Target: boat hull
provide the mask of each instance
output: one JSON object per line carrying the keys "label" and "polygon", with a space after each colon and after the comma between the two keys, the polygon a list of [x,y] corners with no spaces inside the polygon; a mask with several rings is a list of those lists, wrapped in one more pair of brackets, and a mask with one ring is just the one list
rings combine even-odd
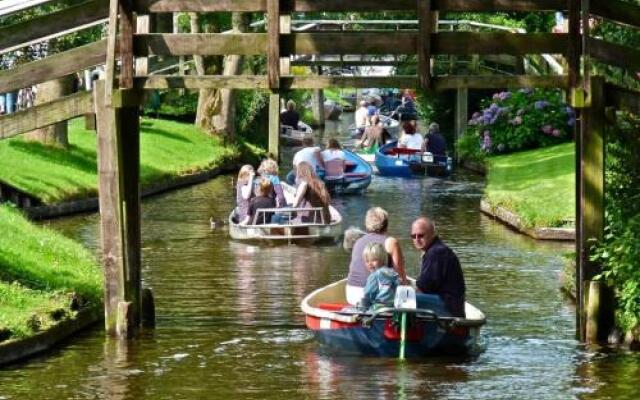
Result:
{"label": "boat hull", "polygon": [[325,179],[324,181],[327,188],[332,194],[361,194],[371,184],[373,171],[371,165],[368,163],[358,155],[348,150],[343,150],[347,164],[345,174],[342,178],[336,179]]}
{"label": "boat hull", "polygon": [[452,161],[450,157],[444,156],[433,156],[432,162],[424,162],[421,157],[421,153],[413,155],[409,154],[401,155],[389,155],[388,152],[397,146],[397,140],[386,144],[379,149],[375,154],[375,165],[380,175],[406,178],[417,177],[426,175],[431,176],[448,176],[452,171]]}

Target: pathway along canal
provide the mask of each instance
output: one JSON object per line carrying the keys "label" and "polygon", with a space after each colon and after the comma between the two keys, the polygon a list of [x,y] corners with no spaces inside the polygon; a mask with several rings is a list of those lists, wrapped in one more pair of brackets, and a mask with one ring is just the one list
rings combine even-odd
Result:
{"label": "pathway along canal", "polygon": [[[410,273],[415,276],[418,257],[408,238],[409,223],[422,212],[435,217],[441,236],[459,254],[468,284],[468,299],[488,314],[488,323],[483,330],[484,352],[475,359],[435,359],[401,362],[394,359],[346,358],[323,354],[305,326],[299,303],[307,293],[346,275],[349,256],[340,246],[308,247],[254,247],[230,241],[225,227],[210,231],[209,216],[224,220],[233,206],[232,176],[223,176],[207,183],[143,201],[143,274],[145,285],[154,289],[157,305],[157,328],[126,345],[106,338],[100,326],[83,333],[65,346],[36,359],[0,370],[0,399],[341,399],[424,399],[428,398],[489,399],[639,398],[640,356],[627,353],[601,354],[585,349],[574,340],[574,309],[560,294],[558,276],[562,263],[561,255],[573,246],[538,242],[518,234],[481,215],[478,210],[483,183],[479,177],[459,170],[450,181],[430,178],[410,180],[375,177],[366,196],[338,198],[333,201],[345,217],[345,226],[362,226],[364,211],[375,204],[388,209],[391,217],[390,232],[401,239]],[[50,225],[94,249],[98,246],[98,214],[52,221]]]}

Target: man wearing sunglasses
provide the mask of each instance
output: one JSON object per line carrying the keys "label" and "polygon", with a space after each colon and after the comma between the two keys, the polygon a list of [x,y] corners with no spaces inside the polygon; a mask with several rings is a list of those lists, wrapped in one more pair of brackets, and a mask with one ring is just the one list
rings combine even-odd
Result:
{"label": "man wearing sunglasses", "polygon": [[431,308],[438,314],[451,315],[457,317],[464,317],[465,291],[465,285],[463,273],[458,259],[454,252],[440,240],[436,233],[435,225],[431,220],[425,217],[421,217],[413,222],[411,229],[411,238],[415,248],[423,252],[420,274],[416,280],[416,285],[421,294],[417,295],[418,308]]}

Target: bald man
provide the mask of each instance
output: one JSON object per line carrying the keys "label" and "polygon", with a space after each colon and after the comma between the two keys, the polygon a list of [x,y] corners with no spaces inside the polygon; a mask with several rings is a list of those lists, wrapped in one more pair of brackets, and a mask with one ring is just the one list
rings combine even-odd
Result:
{"label": "bald man", "polygon": [[438,314],[445,312],[456,317],[465,317],[464,307],[465,301],[465,285],[463,273],[458,259],[454,252],[439,239],[436,233],[435,226],[431,220],[425,217],[421,217],[413,222],[411,229],[411,236],[414,246],[423,253],[421,261],[421,270],[416,282],[416,286],[422,294],[417,297],[419,307],[431,308]]}

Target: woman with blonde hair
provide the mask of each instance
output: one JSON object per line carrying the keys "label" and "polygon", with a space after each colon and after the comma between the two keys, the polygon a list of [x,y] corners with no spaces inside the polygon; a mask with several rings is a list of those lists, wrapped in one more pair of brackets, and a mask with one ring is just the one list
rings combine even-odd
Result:
{"label": "woman with blonde hair", "polygon": [[249,202],[253,194],[253,183],[255,174],[254,168],[248,164],[241,167],[237,178],[236,189],[236,213],[237,221],[241,222],[245,220],[248,214]]}
{"label": "woman with blonde hair", "polygon": [[[299,163],[296,169],[296,180],[297,188],[293,206],[298,208],[313,207],[322,207],[322,215],[325,225],[331,222],[331,216],[329,208],[330,196],[324,184],[314,173],[310,164],[304,161]],[[300,216],[303,221],[314,220],[313,216],[309,216],[307,212]]]}
{"label": "woman with blonde hair", "polygon": [[402,284],[407,284],[407,279],[404,264],[404,257],[401,248],[397,239],[387,234],[388,224],[388,213],[383,209],[379,207],[373,207],[368,210],[365,217],[365,229],[367,233],[356,241],[352,249],[352,253],[346,287],[346,295],[348,303],[355,305],[362,300],[367,279],[370,273],[366,265],[366,261],[363,256],[363,252],[366,247],[374,242],[383,245],[388,257],[388,261],[386,265],[394,269],[398,274]]}
{"label": "woman with blonde hair", "polygon": [[[278,173],[279,169],[276,161],[270,158],[265,158],[261,163],[258,169],[258,174],[262,177],[267,179],[271,182],[272,186],[272,193],[269,195],[276,200],[276,207],[281,208],[287,206],[286,201],[283,190]],[[257,187],[256,189],[256,195],[257,193]]]}

